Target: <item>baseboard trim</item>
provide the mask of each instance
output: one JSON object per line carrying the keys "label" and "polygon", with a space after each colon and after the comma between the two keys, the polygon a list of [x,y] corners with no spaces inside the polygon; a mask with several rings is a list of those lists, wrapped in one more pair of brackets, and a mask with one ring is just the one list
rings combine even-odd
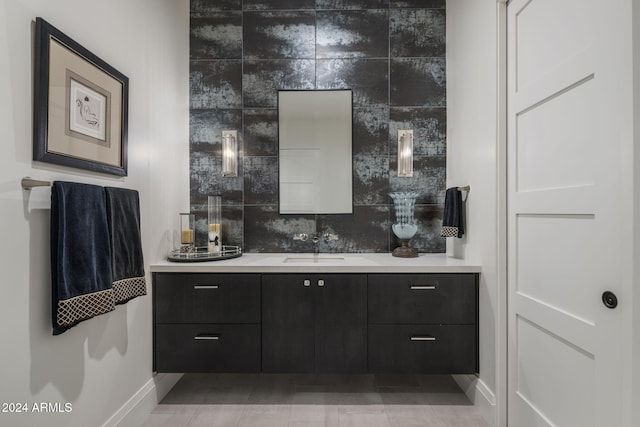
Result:
{"label": "baseboard trim", "polygon": [[104,423],[102,427],[135,427],[140,426],[158,404],[180,379],[183,374],[157,374],[146,383],[115,413]]}
{"label": "baseboard trim", "polygon": [[465,393],[470,400],[478,409],[489,426],[494,426],[496,421],[496,400],[495,395],[485,383],[474,375],[453,375],[453,378]]}

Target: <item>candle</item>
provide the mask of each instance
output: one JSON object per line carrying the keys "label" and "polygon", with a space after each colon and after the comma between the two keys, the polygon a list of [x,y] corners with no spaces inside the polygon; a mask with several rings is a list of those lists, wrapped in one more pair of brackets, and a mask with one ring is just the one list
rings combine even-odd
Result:
{"label": "candle", "polygon": [[208,231],[208,252],[220,252],[221,247],[220,234],[221,229],[221,225],[216,223],[211,223],[213,224],[209,224]]}
{"label": "candle", "polygon": [[184,244],[192,244],[194,241],[194,230],[190,229],[183,229],[181,232],[181,243]]}
{"label": "candle", "polygon": [[[191,213],[179,213],[179,219],[178,234],[180,235],[179,239],[180,243],[179,251],[182,253],[191,253],[195,251],[195,215]],[[175,240],[178,240],[177,235]]]}
{"label": "candle", "polygon": [[217,195],[208,196],[208,252],[218,254],[221,252],[222,245],[221,240],[221,196]]}

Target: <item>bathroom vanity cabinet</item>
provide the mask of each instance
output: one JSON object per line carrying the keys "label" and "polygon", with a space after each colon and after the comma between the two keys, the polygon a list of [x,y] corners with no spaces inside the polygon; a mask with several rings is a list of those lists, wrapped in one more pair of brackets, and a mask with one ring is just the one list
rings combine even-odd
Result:
{"label": "bathroom vanity cabinet", "polygon": [[466,374],[478,372],[478,272],[468,268],[432,270],[436,272],[414,272],[428,269],[419,263],[415,268],[405,260],[410,267],[376,268],[369,265],[341,269],[322,266],[271,269],[253,265],[235,270],[231,262],[220,272],[209,272],[205,267],[172,266],[152,267],[153,279],[154,370],[158,372],[254,372],[277,373],[419,373]]}
{"label": "bathroom vanity cabinet", "polygon": [[477,324],[477,274],[375,274],[368,276],[368,311],[369,315],[368,338],[368,352],[369,368],[370,372],[417,373],[472,373],[478,370],[477,347],[478,343]]}
{"label": "bathroom vanity cabinet", "polygon": [[261,361],[261,309],[261,276],[257,274],[168,274],[154,274],[153,280],[154,318],[154,370],[161,372],[259,372]]}

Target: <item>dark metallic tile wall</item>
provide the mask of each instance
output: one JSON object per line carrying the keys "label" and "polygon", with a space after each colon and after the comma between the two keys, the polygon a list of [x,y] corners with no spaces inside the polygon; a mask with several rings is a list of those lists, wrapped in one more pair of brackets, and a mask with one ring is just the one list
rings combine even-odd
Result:
{"label": "dark metallic tile wall", "polygon": [[446,80],[445,57],[437,58],[392,58],[390,66],[390,105],[395,106],[446,106]]}
{"label": "dark metallic tile wall", "polygon": [[242,108],[242,71],[243,65],[241,60],[209,60],[205,61],[190,61],[190,106],[192,110],[206,108]]}
{"label": "dark metallic tile wall", "polygon": [[277,110],[273,109],[244,109],[244,122],[243,133],[245,144],[244,156],[278,156],[278,119]]}
{"label": "dark metallic tile wall", "polygon": [[242,12],[238,11],[226,11],[222,12],[210,13],[204,16],[192,15],[190,22],[190,56],[191,60],[206,59],[241,59],[243,50],[242,33]]}
{"label": "dark metallic tile wall", "polygon": [[388,57],[389,45],[389,10],[384,8],[379,10],[350,10],[316,11],[316,50],[315,54],[317,59],[326,58],[381,58]]}
{"label": "dark metallic tile wall", "polygon": [[273,11],[271,12],[245,12],[243,23],[243,56],[245,60],[254,59],[315,59],[316,34],[315,13],[311,11]]}
{"label": "dark metallic tile wall", "polygon": [[389,0],[316,0],[316,10],[331,9],[366,9],[389,8]]}
{"label": "dark metallic tile wall", "polygon": [[352,149],[354,155],[378,155],[389,156],[389,107],[385,105],[383,106],[376,106],[353,109],[353,140]]}
{"label": "dark metallic tile wall", "polygon": [[244,205],[278,205],[278,159],[276,156],[268,157],[254,157],[246,156],[244,159]]}
{"label": "dark metallic tile wall", "polygon": [[378,105],[388,105],[388,71],[389,61],[385,59],[320,59],[316,61],[316,72],[317,78],[316,83],[317,89],[353,89],[353,107],[360,107]]}
{"label": "dark metallic tile wall", "polygon": [[[300,10],[301,9],[314,9],[315,5],[315,0],[243,0],[243,4],[244,10],[271,10],[294,9]],[[216,0],[209,0],[214,1]]]}
{"label": "dark metallic tile wall", "polygon": [[[242,4],[243,0],[191,0],[190,5],[190,10],[192,14],[197,13],[206,13],[223,10],[239,10],[242,8]],[[247,4],[247,0],[243,1]]]}
{"label": "dark metallic tile wall", "polygon": [[266,60],[245,60],[242,78],[243,84],[244,108],[277,108],[277,93],[279,89],[315,89],[315,61],[310,59],[291,59],[281,60],[268,59]]}
{"label": "dark metallic tile wall", "polygon": [[390,42],[391,56],[396,57],[445,57],[446,19],[445,9],[391,9],[390,14]]}
{"label": "dark metallic tile wall", "polygon": [[446,9],[446,0],[390,0],[390,8],[434,8]]}
{"label": "dark metallic tile wall", "polygon": [[379,156],[364,154],[355,154],[353,161],[353,205],[380,205],[388,203],[389,183],[389,155]]}
{"label": "dark metallic tile wall", "polygon": [[[446,133],[445,0],[191,0],[190,91],[190,177],[191,207],[197,218],[197,244],[205,245],[207,195],[220,194],[223,199],[223,243],[240,246],[249,252],[389,252],[400,243],[390,230],[396,214],[388,193],[392,191],[417,190],[420,194],[416,207],[418,231],[411,244],[423,252],[444,252],[445,240],[439,236],[442,216],[446,175]],[[353,214],[327,215],[279,215],[278,210],[278,158],[277,93],[278,89],[348,89],[353,89]],[[221,130],[238,129],[241,161],[237,178],[221,178]],[[414,129],[414,178],[397,178],[397,129]],[[340,236],[338,241],[313,243],[294,241],[292,235],[312,231],[330,231]]]}

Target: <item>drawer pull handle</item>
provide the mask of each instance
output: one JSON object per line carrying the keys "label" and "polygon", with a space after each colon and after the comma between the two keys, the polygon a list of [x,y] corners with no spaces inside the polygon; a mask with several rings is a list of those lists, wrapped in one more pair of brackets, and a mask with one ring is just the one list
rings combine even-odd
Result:
{"label": "drawer pull handle", "polygon": [[411,285],[410,288],[412,290],[434,290],[436,289],[436,285]]}
{"label": "drawer pull handle", "polygon": [[436,337],[426,335],[428,336],[411,336],[411,341],[436,341]]}
{"label": "drawer pull handle", "polygon": [[305,287],[309,287],[311,283],[310,280],[305,280],[304,279],[303,284]]}
{"label": "drawer pull handle", "polygon": [[220,285],[196,285],[195,284],[194,289],[199,290],[206,290],[215,289],[219,289]]}
{"label": "drawer pull handle", "polygon": [[220,339],[220,336],[218,335],[199,335],[194,337],[194,340],[216,340],[216,341]]}

